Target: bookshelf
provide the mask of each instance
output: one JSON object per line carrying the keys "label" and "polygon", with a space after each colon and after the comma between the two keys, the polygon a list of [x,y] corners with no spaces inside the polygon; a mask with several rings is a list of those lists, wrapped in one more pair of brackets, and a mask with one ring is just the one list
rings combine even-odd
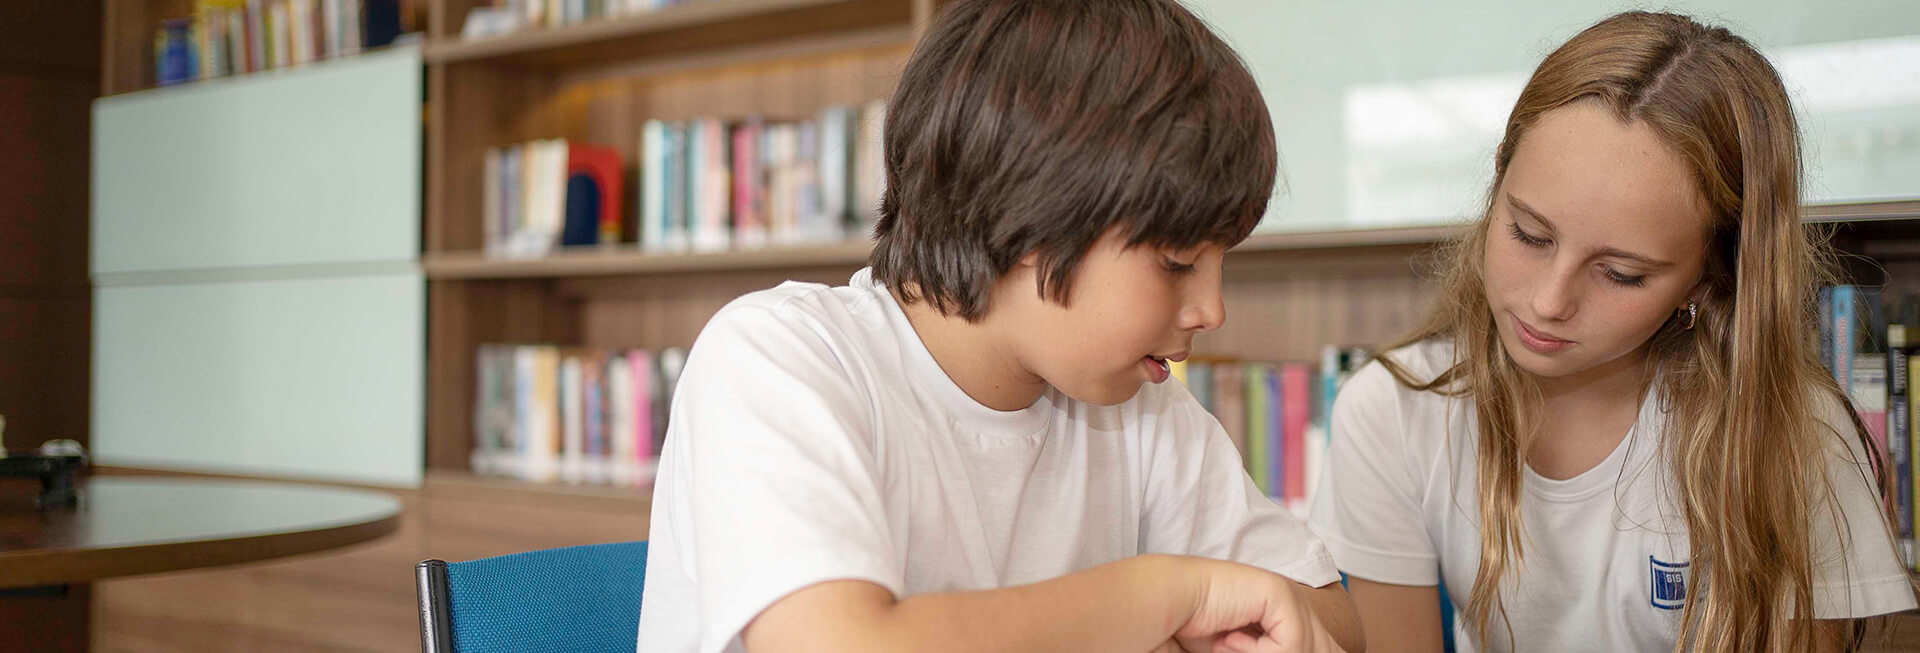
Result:
{"label": "bookshelf", "polygon": [[[791,279],[839,283],[862,265],[870,245],[856,242],[713,253],[653,254],[629,244],[565,250],[539,259],[502,259],[481,253],[482,155],[491,146],[542,138],[560,138],[607,145],[619,153],[631,174],[642,123],[649,119],[808,115],[828,105],[861,103],[886,96],[917,35],[939,4],[934,0],[703,0],[646,13],[468,40],[458,34],[466,13],[487,0],[423,0],[426,25],[422,266],[427,279],[426,468],[433,479],[468,473],[476,346],[495,342],[557,343],[576,347],[687,347],[711,313],[739,294]],[[1456,227],[1428,226],[1258,233],[1230,254],[1224,286],[1231,317],[1223,329],[1203,337],[1196,347],[1211,354],[1266,360],[1311,360],[1322,343],[1373,344],[1399,335],[1421,317],[1428,294],[1417,262]],[[1808,207],[1809,222],[1832,223],[1836,239],[1848,253],[1889,259],[1884,266],[1848,259],[1856,275],[1884,270],[1896,285],[1920,256],[1920,200]],[[105,8],[102,85],[107,94],[144,89],[153,84],[151,37],[162,19],[191,14],[191,0],[108,0]]]}
{"label": "bookshelf", "polygon": [[[593,348],[688,347],[708,317],[737,295],[791,279],[840,284],[863,264],[870,246],[860,242],[713,253],[661,254],[644,252],[631,244],[569,249],[535,259],[496,258],[481,252],[483,155],[487,147],[541,138],[563,138],[611,146],[633,170],[641,124],[650,119],[808,115],[828,105],[861,103],[883,97],[937,3],[923,0],[713,0],[578,25],[465,41],[456,37],[463,15],[484,0],[446,0],[429,5],[427,147],[423,267],[429,280],[427,463],[430,473],[467,472],[472,430],[475,347],[492,342],[552,343]],[[1258,360],[1313,360],[1322,344],[1376,344],[1401,334],[1422,317],[1429,290],[1417,263],[1455,228],[1431,226],[1258,233],[1230,254],[1224,288],[1231,316],[1226,326],[1196,343],[1206,353]],[[1906,221],[1920,217],[1920,201],[1809,207],[1809,221],[1885,223],[1853,246],[1918,237]]]}
{"label": "bookshelf", "polygon": [[[522,259],[491,257],[479,252],[447,252],[427,255],[423,263],[429,278],[439,280],[470,279],[558,278],[584,276],[645,275],[773,269],[813,266],[862,266],[872,248],[869,242],[857,241],[826,245],[781,247],[729,252],[672,254],[647,253],[632,245],[568,248],[546,257]],[[1234,249],[1236,253],[1351,247],[1368,247],[1437,243],[1449,236],[1453,227],[1429,226],[1338,231],[1257,233]]]}
{"label": "bookshelf", "polygon": [[648,13],[608,18],[557,28],[527,30],[499,36],[473,39],[441,38],[425,53],[429,63],[446,64],[468,62],[562,69],[569,74],[590,67],[618,67],[642,61],[655,66],[681,61],[700,61],[698,55],[730,50],[758,51],[772,45],[810,44],[822,52],[865,36],[903,44],[911,38],[913,7],[898,0],[736,0],[677,5]]}
{"label": "bookshelf", "polygon": [[427,466],[430,474],[468,471],[476,350],[481,343],[548,343],[599,348],[687,347],[707,318],[733,296],[790,279],[842,282],[863,262],[869,245],[857,242],[690,254],[648,254],[629,244],[564,251],[532,260],[490,258],[481,252],[485,150],[491,147],[549,137],[602,145],[619,153],[630,182],[646,120],[807,116],[833,105],[858,105],[885,97],[934,3],[926,0],[713,0],[550,29],[535,29],[468,41],[457,37],[464,15],[483,1],[447,0],[428,5],[426,174],[423,266],[428,274]]}

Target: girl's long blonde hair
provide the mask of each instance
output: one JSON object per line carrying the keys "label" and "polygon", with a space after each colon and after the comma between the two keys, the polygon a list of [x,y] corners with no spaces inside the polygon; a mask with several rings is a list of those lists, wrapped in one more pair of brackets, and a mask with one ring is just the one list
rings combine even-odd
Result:
{"label": "girl's long blonde hair", "polygon": [[[1465,615],[1483,642],[1491,614],[1506,614],[1499,595],[1502,577],[1523,562],[1519,493],[1531,435],[1539,421],[1539,390],[1503,350],[1484,290],[1482,267],[1494,199],[1519,142],[1544,113],[1575,102],[1598,101],[1623,121],[1646,124],[1691,166],[1711,220],[1696,327],[1688,331],[1676,315],[1647,342],[1648,374],[1663,374],[1661,405],[1671,417],[1661,441],[1687,527],[1695,582],[1686,599],[1677,645],[1681,649],[1758,651],[1811,649],[1815,641],[1812,526],[1817,501],[1834,502],[1826,469],[1838,433],[1821,419],[1817,406],[1846,396],[1816,358],[1814,292],[1832,279],[1831,251],[1803,227],[1799,214],[1801,166],[1797,128],[1786,91],[1775,69],[1751,44],[1727,31],[1672,14],[1629,11],[1587,28],[1544,59],[1523,89],[1496,154],[1493,191],[1478,225],[1442,253],[1441,300],[1424,326],[1391,349],[1434,338],[1453,341],[1456,362],[1436,379],[1417,379],[1385,356],[1379,359],[1403,386],[1471,398],[1477,408],[1477,461],[1481,559]],[[1848,435],[1873,452],[1856,417]],[[1875,486],[1885,493],[1885,471],[1874,461]]]}

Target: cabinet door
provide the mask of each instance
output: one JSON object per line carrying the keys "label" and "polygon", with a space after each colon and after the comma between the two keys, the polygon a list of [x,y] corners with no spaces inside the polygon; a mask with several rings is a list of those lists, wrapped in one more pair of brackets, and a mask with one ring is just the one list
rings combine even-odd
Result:
{"label": "cabinet door", "polygon": [[423,470],[423,280],[418,271],[328,278],[216,281],[99,287],[96,291],[92,445],[95,461],[105,465],[328,480],[394,486],[418,486]]}
{"label": "cabinet door", "polygon": [[400,48],[285,70],[104,98],[94,103],[92,269],[95,275],[163,270],[326,264],[418,259],[420,226],[421,68],[418,48]]}

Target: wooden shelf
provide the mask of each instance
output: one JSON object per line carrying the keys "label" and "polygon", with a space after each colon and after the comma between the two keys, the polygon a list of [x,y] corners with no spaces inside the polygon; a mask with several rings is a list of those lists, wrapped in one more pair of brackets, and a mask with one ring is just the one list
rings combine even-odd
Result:
{"label": "wooden shelf", "polygon": [[1920,219],[1920,200],[1892,200],[1888,201],[1808,205],[1803,208],[1802,214],[1804,222],[1815,223],[1842,222],[1866,222]]}
{"label": "wooden shelf", "polygon": [[480,476],[469,472],[439,469],[428,469],[422,493],[433,498],[496,504],[502,503],[580,507],[592,507],[600,509],[644,511],[652,505],[652,486],[632,488],[528,482],[520,480]]}
{"label": "wooden shelf", "polygon": [[543,258],[531,259],[498,258],[475,252],[429,253],[423,257],[423,266],[429,279],[493,279],[630,275],[842,265],[858,265],[866,260],[872,246],[865,242],[850,242],[841,244],[768,248],[759,250],[674,254],[647,253],[632,245],[604,248],[590,247],[569,249]]}
{"label": "wooden shelf", "polygon": [[1456,234],[1465,224],[1336,230],[1257,232],[1232,250],[1232,252],[1249,252],[1377,247],[1430,244],[1442,242]]}
{"label": "wooden shelf", "polygon": [[[507,279],[660,274],[830,266],[864,265],[872,248],[867,242],[850,242],[841,244],[769,248],[759,250],[677,254],[646,253],[631,244],[607,248],[576,248],[542,258],[522,259],[492,257],[476,252],[427,253],[422,264],[430,279]],[[1424,226],[1416,227],[1316,232],[1276,232],[1255,234],[1233,251],[1250,252],[1427,244],[1441,242],[1458,228],[1453,226]]]}
{"label": "wooden shelf", "polygon": [[543,67],[609,65],[701,52],[738,49],[783,42],[826,39],[850,33],[881,31],[896,34],[902,42],[911,38],[912,3],[907,0],[708,0],[679,5],[643,14],[603,19],[557,28],[535,28],[493,37],[435,42],[427,46],[424,57],[431,65],[475,62],[504,63]]}

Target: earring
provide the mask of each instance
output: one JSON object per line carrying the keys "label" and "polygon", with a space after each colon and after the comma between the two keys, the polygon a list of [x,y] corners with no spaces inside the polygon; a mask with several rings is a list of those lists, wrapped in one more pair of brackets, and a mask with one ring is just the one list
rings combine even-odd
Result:
{"label": "earring", "polygon": [[1684,312],[1685,320],[1682,326],[1682,331],[1691,330],[1696,326],[1698,315],[1698,307],[1696,303],[1690,301]]}

